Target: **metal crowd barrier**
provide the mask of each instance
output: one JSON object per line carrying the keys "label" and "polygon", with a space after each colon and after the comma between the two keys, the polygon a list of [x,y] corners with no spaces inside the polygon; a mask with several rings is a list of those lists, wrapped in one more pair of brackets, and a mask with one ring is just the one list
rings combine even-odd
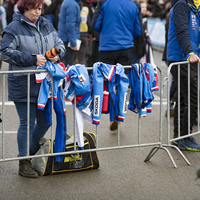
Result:
{"label": "metal crowd barrier", "polygon": [[[163,144],[164,146],[169,147],[170,147],[177,150],[181,156],[185,161],[188,165],[191,165],[187,158],[185,156],[177,146],[171,144],[172,142],[173,141],[183,139],[188,137],[193,136],[200,133],[199,120],[199,91],[199,83],[200,85],[199,78],[199,67],[200,65],[198,63],[198,68],[197,73],[198,77],[197,84],[197,119],[198,123],[197,130],[190,131],[190,65],[189,61],[184,61],[186,62],[180,62],[172,63],[169,65],[166,79],[167,83],[167,144]],[[188,72],[188,134],[184,136],[180,136],[180,66],[183,64],[187,64]],[[178,96],[177,100],[178,100],[178,137],[174,138],[173,135],[172,131],[170,127],[171,122],[170,121],[170,86],[172,77],[171,72],[171,70],[173,66],[176,66],[178,69],[178,93],[177,91]],[[174,162],[174,167],[176,167],[176,165],[172,157],[173,164]]]}
{"label": "metal crowd barrier", "polygon": [[[142,147],[153,146],[152,150],[150,152],[144,161],[146,162],[149,161],[158,150],[161,149],[167,152],[167,153],[174,165],[175,165],[175,163],[170,153],[167,148],[162,145],[162,108],[163,86],[163,80],[162,82],[163,77],[162,73],[159,67],[157,67],[158,69],[159,74],[158,75],[160,76],[159,81],[160,104],[159,109],[159,122],[157,124],[159,123],[159,131],[158,129],[159,134],[157,139],[156,142],[143,143],[142,144],[140,140],[142,133],[143,135],[141,128],[141,117],[138,113],[138,132],[132,134],[137,134],[138,139],[137,143],[126,145],[121,145],[120,142],[120,122],[118,122],[117,139],[117,145],[115,146],[103,147],[99,147],[99,143],[98,139],[99,135],[98,131],[98,127],[96,124],[96,147],[95,149],[83,150],[77,150],[76,147],[76,137],[74,137],[74,151],[67,152],[53,153],[53,148],[51,148],[51,150],[50,154],[36,155],[30,156],[29,151],[29,122],[30,104],[29,99],[30,101],[30,75],[31,73],[42,72],[46,72],[46,70],[30,70],[24,71],[26,70],[20,71],[0,71],[0,77],[2,74],[3,78],[3,81],[2,86],[3,84],[2,95],[2,119],[3,117],[2,126],[2,151],[0,159],[0,162],[10,161],[30,158],[37,157],[53,156],[60,155],[89,152],[98,151],[102,151],[118,149],[133,148],[138,148]],[[6,79],[6,75],[13,73],[11,74],[20,73],[27,74],[27,81],[28,87],[27,92],[28,104],[27,109],[27,120],[28,124],[27,129],[27,156],[25,157],[6,157],[5,154],[6,151],[5,146],[5,123],[9,123],[4,120],[5,112],[5,97]],[[55,128],[53,124],[54,119],[52,113],[51,140],[51,146],[53,146],[54,135],[55,133]],[[76,134],[76,112],[73,113],[75,113],[73,119],[74,119],[73,130],[73,136],[77,135]],[[124,68],[131,68],[131,66],[124,66]],[[52,107],[51,112],[53,112],[53,100],[52,103]],[[89,67],[88,70],[92,70],[92,67]],[[76,102],[76,98],[75,97],[74,102]],[[76,105],[73,106],[76,107]]]}

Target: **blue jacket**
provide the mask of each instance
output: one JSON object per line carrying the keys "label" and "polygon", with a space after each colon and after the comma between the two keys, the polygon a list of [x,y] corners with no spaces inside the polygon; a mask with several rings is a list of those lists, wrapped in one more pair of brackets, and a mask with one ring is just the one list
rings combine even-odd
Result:
{"label": "blue jacket", "polygon": [[59,37],[61,38],[63,42],[70,42],[70,44],[72,47],[76,46],[76,39],[79,39],[80,37],[80,20],[81,22],[80,13],[80,8],[76,0],[64,0],[61,6],[60,13],[59,13],[58,32]]}
{"label": "blue jacket", "polygon": [[[60,47],[61,51],[60,58],[64,56],[65,52],[65,48],[63,42],[58,36],[56,31],[53,26],[49,21],[40,16],[36,24],[36,26],[20,13],[15,13],[13,16],[13,21],[3,30],[0,49],[0,53],[2,60],[9,63],[9,71],[18,70],[36,70],[37,66],[36,65],[37,60],[36,55],[38,54],[42,54],[48,50],[52,49],[54,47]],[[19,102],[27,102],[27,76],[24,74],[8,74],[8,100]],[[37,102],[38,93],[39,93],[40,84],[36,83],[35,75],[33,73],[30,78],[30,83],[31,87],[30,94],[30,102],[35,103]]]}
{"label": "blue jacket", "polygon": [[[37,108],[43,110],[44,110],[45,106],[49,97],[50,99],[52,95],[51,93],[52,81],[53,78],[53,99],[56,100],[59,98],[57,96],[58,92],[58,88],[62,85],[62,81],[60,81],[66,77],[65,66],[60,62],[52,64],[51,64],[50,60],[49,62],[48,60],[42,68],[38,68],[38,70],[43,69],[47,69],[49,73],[47,76],[45,71],[44,75],[44,79],[43,80],[39,80],[40,82],[42,81],[38,98],[38,103]],[[37,78],[38,74],[37,72],[36,74],[36,82],[38,82]],[[63,106],[63,110],[65,110],[65,106]],[[63,101],[62,99],[61,101]]]}
{"label": "blue jacket", "polygon": [[139,15],[141,7],[137,1],[127,0],[100,0],[96,9],[93,17],[92,24],[96,31],[100,32],[100,42],[99,51],[112,51],[125,49],[133,47],[133,39],[141,35],[141,22],[139,19]]}
{"label": "blue jacket", "polygon": [[195,7],[193,1],[191,0],[186,1],[184,0],[178,0],[173,7],[170,12],[169,29],[168,34],[167,55],[167,60],[172,61],[186,61],[191,55],[196,54],[200,56],[199,48],[200,40],[200,35],[199,31],[200,19],[198,11]]}

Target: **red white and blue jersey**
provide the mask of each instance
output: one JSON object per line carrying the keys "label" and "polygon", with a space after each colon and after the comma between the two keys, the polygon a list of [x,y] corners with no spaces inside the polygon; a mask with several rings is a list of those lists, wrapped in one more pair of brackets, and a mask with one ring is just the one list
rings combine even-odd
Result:
{"label": "red white and blue jersey", "polygon": [[[159,90],[158,82],[157,69],[156,65],[148,63],[143,63],[143,68],[145,71],[146,77],[149,83],[150,88],[152,92],[152,93]],[[146,106],[146,111],[147,113],[151,113],[152,109],[152,103],[150,103],[150,104]]]}
{"label": "red white and blue jersey", "polygon": [[156,65],[148,63],[143,63],[143,70],[145,71],[146,77],[148,81],[152,92],[160,90],[159,89],[158,84],[157,69]]}
{"label": "red white and blue jersey", "polygon": [[71,65],[73,66],[68,65],[66,68],[66,72],[67,74],[66,79],[67,81],[71,80],[72,81],[71,90],[73,90],[74,91],[76,95],[82,95],[90,91],[90,87],[89,78],[88,72],[85,66],[86,65],[82,65],[78,64],[76,65]]}
{"label": "red white and blue jersey", "polygon": [[65,78],[64,83],[64,96],[74,104],[74,98],[76,94],[76,107],[80,108],[79,109],[90,117],[92,112],[91,103],[92,100],[90,92],[90,85],[88,72],[85,66],[83,65],[78,65],[80,64],[76,65],[70,66],[69,65],[66,67],[66,71],[67,75]]}
{"label": "red white and blue jersey", "polygon": [[93,65],[92,79],[91,84],[92,82],[92,92],[91,92],[93,100],[92,107],[93,105],[93,111],[92,116],[93,120],[93,124],[99,125],[101,117],[102,105],[103,99],[103,95],[104,81],[105,79],[108,83],[108,92],[113,92],[113,87],[116,86],[117,90],[117,98],[118,96],[117,106],[119,111],[117,117],[118,121],[122,121],[123,122],[126,115],[127,109],[127,93],[129,82],[127,76],[125,75],[123,66],[119,64],[115,65],[111,65],[99,62],[98,62]]}

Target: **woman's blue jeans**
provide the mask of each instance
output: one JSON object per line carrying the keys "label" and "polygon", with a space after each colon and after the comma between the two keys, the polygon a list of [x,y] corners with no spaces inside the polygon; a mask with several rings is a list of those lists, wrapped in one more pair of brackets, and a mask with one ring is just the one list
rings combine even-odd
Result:
{"label": "woman's blue jeans", "polygon": [[[47,125],[46,119],[45,116],[45,111],[39,110],[37,108],[37,104],[35,103],[30,103],[30,110],[29,137],[29,147],[30,151],[34,153],[37,151],[39,138],[44,136],[48,129],[49,129],[50,125]],[[25,156],[27,156],[27,103],[25,102],[14,102],[19,117],[20,123],[17,134],[17,138],[19,154],[20,157]]]}

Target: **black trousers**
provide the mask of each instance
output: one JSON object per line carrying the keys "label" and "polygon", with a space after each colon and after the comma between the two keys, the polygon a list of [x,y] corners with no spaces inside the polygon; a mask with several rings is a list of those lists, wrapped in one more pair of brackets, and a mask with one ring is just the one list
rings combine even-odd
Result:
{"label": "black trousers", "polygon": [[86,65],[86,56],[88,45],[88,41],[87,37],[80,37],[81,42],[82,40],[80,48],[78,52],[78,63],[81,64]]}
{"label": "black trousers", "polygon": [[[122,65],[131,65],[131,56],[132,48],[130,48],[126,49],[113,51],[101,51],[100,54],[100,62],[103,62],[107,64],[116,65],[118,63]],[[129,69],[125,69],[125,70],[126,75],[129,71]]]}
{"label": "black trousers", "polygon": [[64,62],[65,66],[70,65],[74,65],[75,61],[75,59],[76,51],[74,51],[69,47],[68,46],[68,42],[64,42],[65,47],[66,49],[66,53],[64,57]]}
{"label": "black trousers", "polygon": [[[189,134],[188,131],[188,69],[187,64],[185,64],[180,66],[180,136],[183,136]],[[197,87],[198,82],[197,75],[198,77],[197,70],[198,64],[196,63],[190,63],[190,133],[192,130],[193,124],[195,123],[197,115],[197,93],[198,85]],[[177,99],[174,110],[174,138],[178,137],[178,105],[179,103]],[[176,83],[178,89],[178,66],[176,65],[172,67],[171,72]],[[169,61],[169,65],[173,62]]]}

